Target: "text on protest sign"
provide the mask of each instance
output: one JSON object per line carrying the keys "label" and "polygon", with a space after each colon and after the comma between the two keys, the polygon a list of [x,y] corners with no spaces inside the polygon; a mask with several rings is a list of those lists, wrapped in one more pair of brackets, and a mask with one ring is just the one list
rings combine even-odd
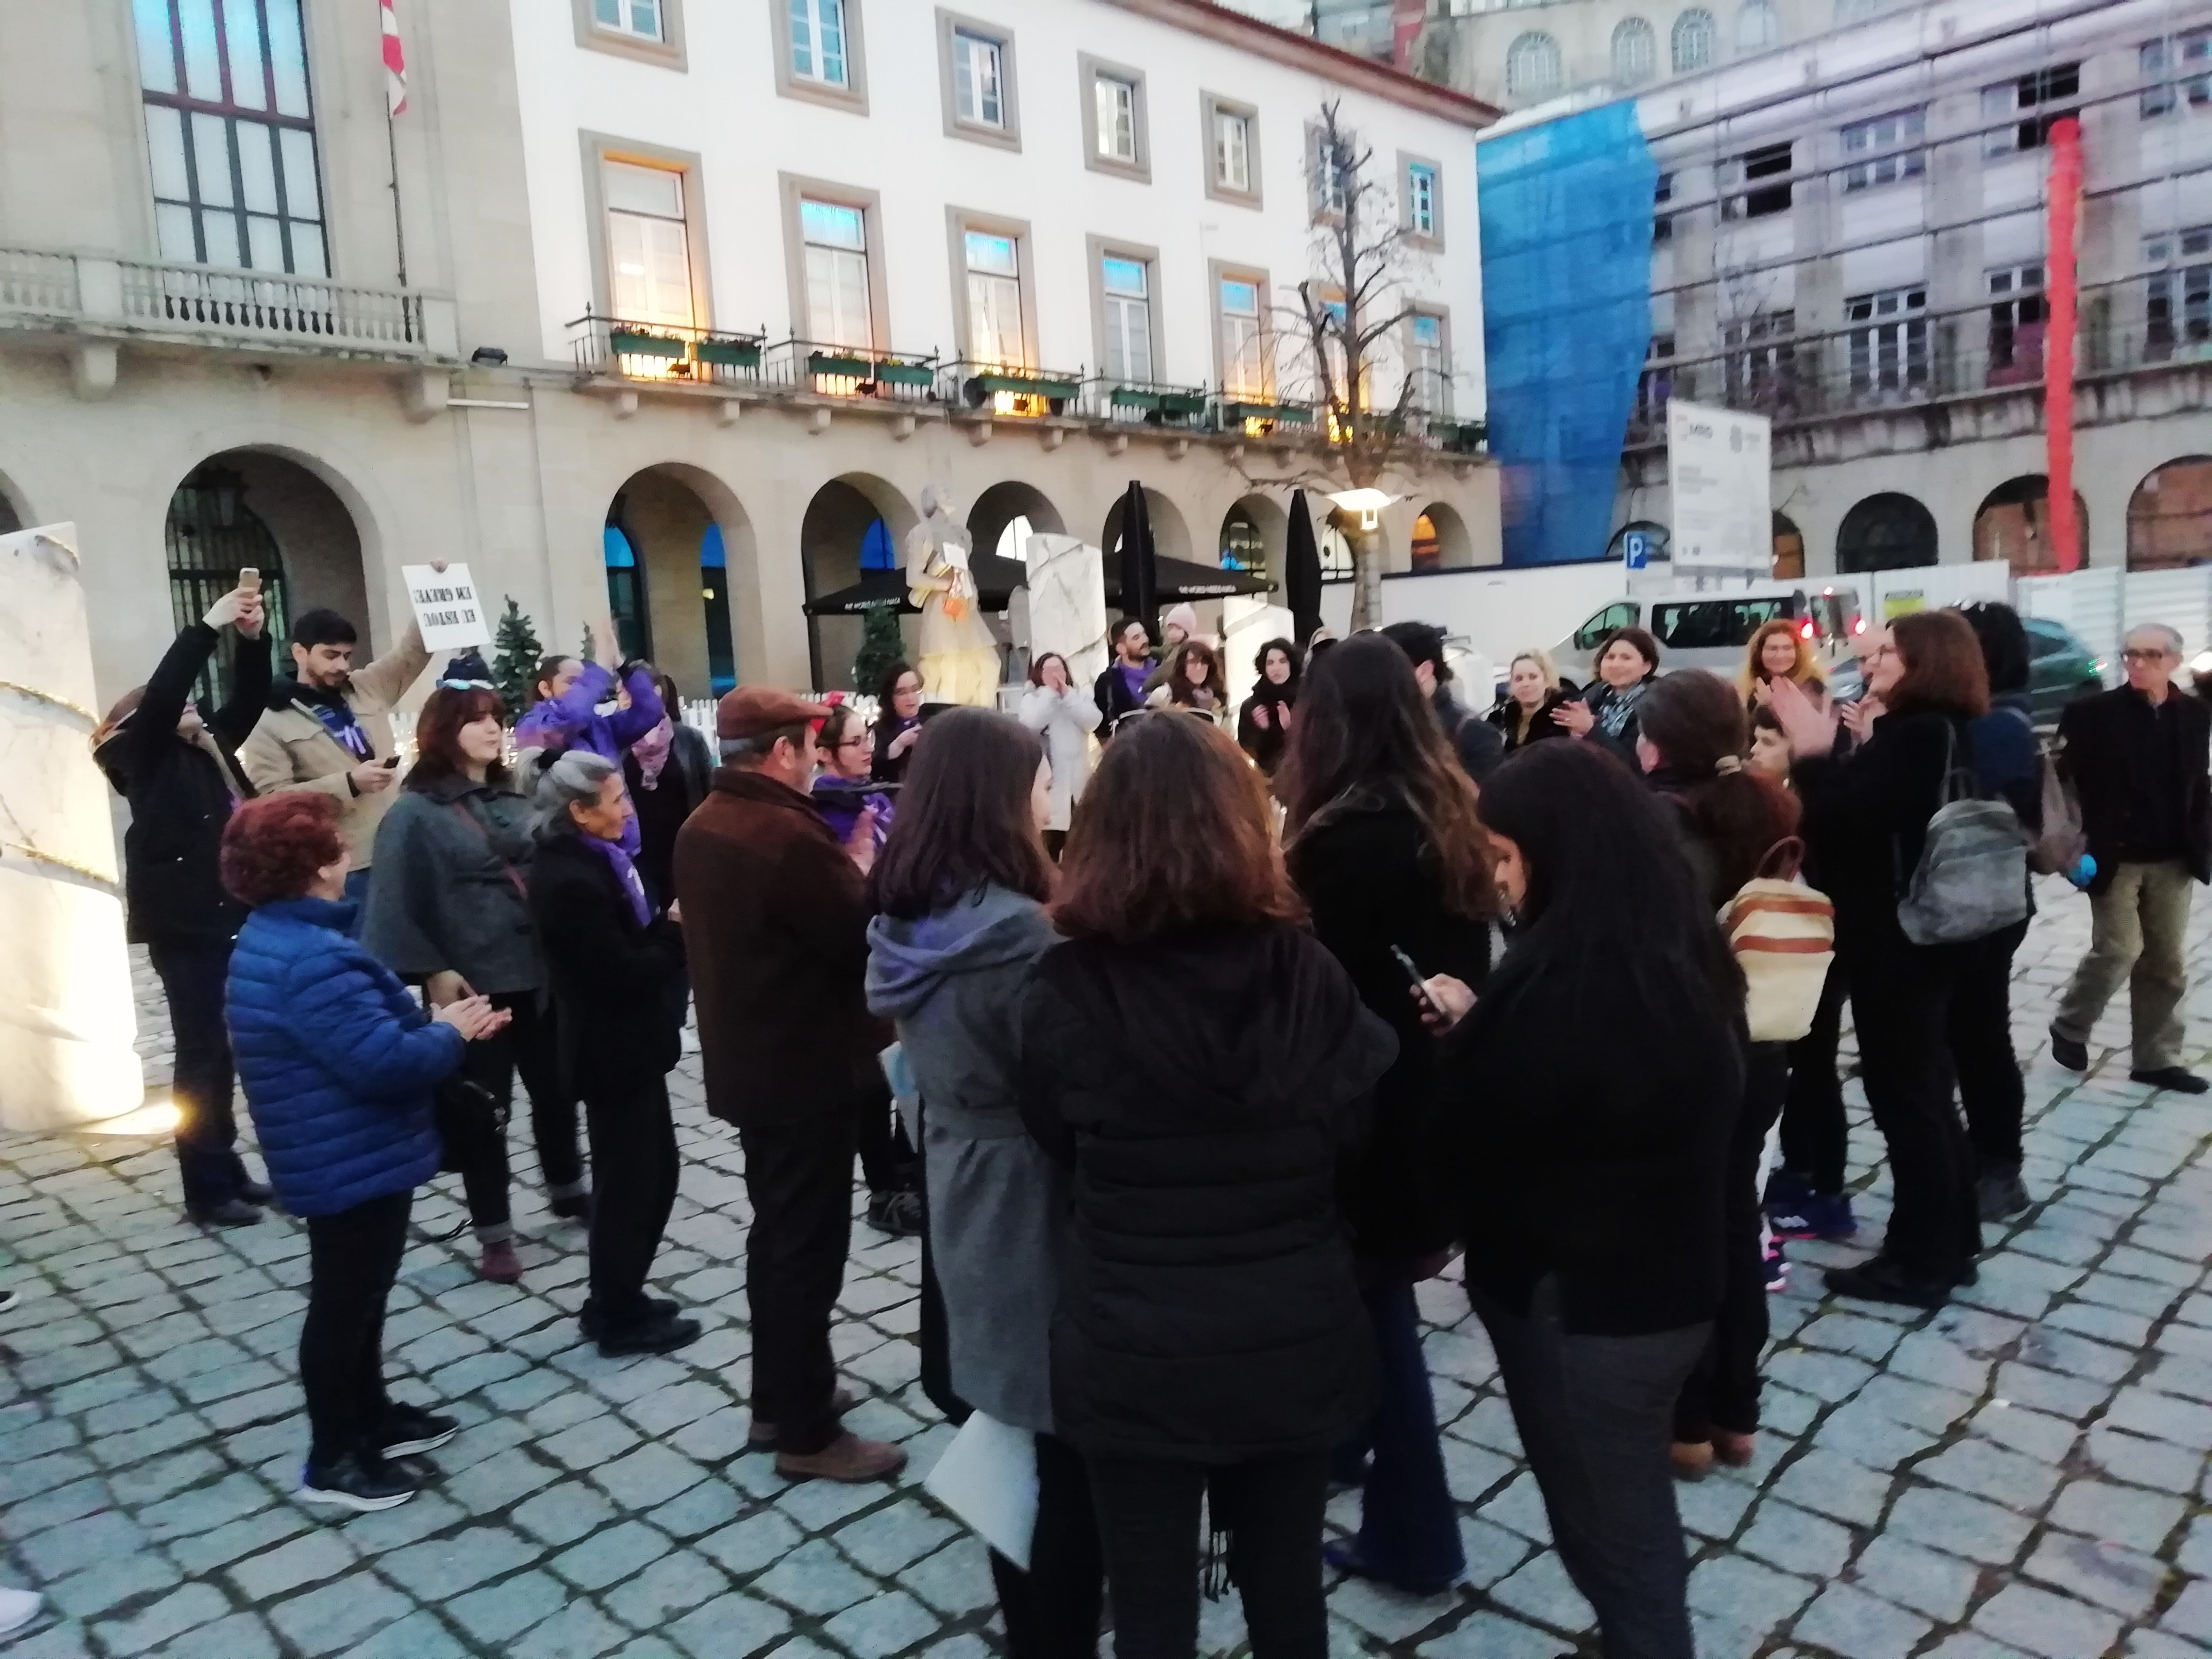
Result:
{"label": "text on protest sign", "polygon": [[448,563],[441,572],[428,565],[405,565],[401,568],[413,611],[427,649],[434,651],[488,644],[492,637],[466,563]]}

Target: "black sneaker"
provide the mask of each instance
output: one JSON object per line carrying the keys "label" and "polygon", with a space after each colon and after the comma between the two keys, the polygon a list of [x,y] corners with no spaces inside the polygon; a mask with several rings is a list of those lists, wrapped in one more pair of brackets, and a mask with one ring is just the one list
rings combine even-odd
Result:
{"label": "black sneaker", "polygon": [[549,1198],[549,1210],[556,1218],[588,1223],[592,1217],[592,1201],[590,1193],[585,1193]]}
{"label": "black sneaker", "polygon": [[[1829,1268],[1824,1276],[1826,1289],[1832,1293],[1852,1298],[1928,1309],[1941,1307],[1948,1298],[1953,1285],[1923,1279],[1909,1273],[1887,1257],[1876,1256],[1855,1267]],[[1971,1277],[1957,1281],[1961,1284],[1972,1283]]]}
{"label": "black sneaker", "polygon": [[1987,1223],[2003,1222],[2027,1210],[2033,1201],[2021,1181],[2017,1166],[2006,1170],[1993,1170],[1980,1176],[1977,1182],[1977,1202],[1979,1218]]}
{"label": "black sneaker", "polygon": [[247,1181],[240,1187],[238,1196],[248,1204],[265,1207],[272,1204],[276,1196],[272,1188],[265,1184]]}
{"label": "black sneaker", "polygon": [[604,1358],[643,1354],[665,1354],[697,1340],[703,1329],[695,1319],[661,1316],[650,1316],[635,1324],[603,1331],[597,1340],[598,1351]]}
{"label": "black sneaker", "polygon": [[368,1512],[390,1509],[409,1501],[420,1492],[420,1484],[406,1472],[371,1454],[354,1454],[319,1470],[312,1462],[304,1470],[299,1496],[301,1501],[357,1512]]}
{"label": "black sneaker", "polygon": [[866,1206],[866,1218],[869,1226],[894,1237],[919,1237],[924,1224],[920,1194],[902,1188],[872,1194]]}
{"label": "black sneaker", "polygon": [[2082,1042],[2064,1036],[2053,1027],[2049,1033],[2051,1055],[2055,1063],[2066,1069],[2084,1073],[2088,1069],[2089,1057],[2086,1044]]}
{"label": "black sneaker", "polygon": [[[587,1340],[599,1340],[605,1326],[593,1301],[587,1297],[579,1313],[578,1321],[581,1334]],[[680,1311],[680,1304],[672,1298],[647,1296],[644,1299],[646,1310],[644,1322],[654,1322],[675,1317]]]}
{"label": "black sneaker", "polygon": [[2185,1094],[2202,1094],[2212,1089],[2212,1083],[2184,1067],[2172,1066],[2164,1067],[2134,1070],[2130,1073],[2131,1080],[2157,1089]]}
{"label": "black sneaker", "polygon": [[416,1455],[432,1450],[452,1441],[461,1426],[457,1420],[404,1402],[393,1402],[371,1442],[386,1459]]}
{"label": "black sneaker", "polygon": [[216,1206],[187,1208],[186,1213],[192,1221],[203,1226],[235,1227],[258,1224],[263,1219],[264,1211],[242,1198],[234,1198]]}

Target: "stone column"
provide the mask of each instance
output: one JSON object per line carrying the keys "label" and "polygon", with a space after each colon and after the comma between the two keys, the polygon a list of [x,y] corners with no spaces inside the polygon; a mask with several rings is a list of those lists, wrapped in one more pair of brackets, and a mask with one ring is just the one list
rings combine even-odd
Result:
{"label": "stone column", "polygon": [[15,1131],[54,1131],[118,1118],[145,1103],[142,1066],[133,1048],[136,1023],[107,784],[92,758],[88,739],[97,721],[89,630],[73,525],[57,525],[0,537],[0,1125]]}
{"label": "stone column", "polygon": [[1072,683],[1088,689],[1106,667],[1109,656],[1103,556],[1099,549],[1069,535],[1033,534],[1027,542],[1028,627],[1031,662],[1048,653],[1059,653],[1068,663]]}

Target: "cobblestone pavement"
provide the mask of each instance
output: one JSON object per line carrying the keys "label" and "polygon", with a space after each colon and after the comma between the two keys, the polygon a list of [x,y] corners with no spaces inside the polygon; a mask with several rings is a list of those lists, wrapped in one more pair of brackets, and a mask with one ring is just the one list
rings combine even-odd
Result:
{"label": "cobblestone pavement", "polygon": [[[461,1218],[448,1180],[420,1202],[387,1337],[400,1392],[464,1419],[425,1496],[398,1510],[331,1524],[292,1498],[306,1435],[292,1364],[306,1267],[304,1233],[287,1219],[210,1237],[179,1221],[173,1158],[147,1141],[0,1139],[0,1279],[24,1298],[0,1323],[9,1389],[0,1410],[0,1582],[42,1589],[52,1612],[9,1648],[9,1659],[156,1654],[193,1659],[302,1656],[646,1659],[982,1655],[996,1650],[984,1553],[916,1485],[949,1435],[916,1386],[916,1249],[857,1228],[835,1347],[861,1399],[852,1427],[909,1444],[913,1464],[900,1486],[786,1484],[744,1446],[744,1199],[735,1139],[702,1112],[696,1055],[675,1078],[685,1174],[657,1279],[703,1317],[707,1336],[677,1356],[606,1362],[575,1340],[583,1238],[524,1198],[521,1286],[478,1283],[450,1232]],[[2050,1066],[2043,1025],[2087,930],[2085,903],[2052,890],[2019,963],[2017,1028],[2031,1064],[2027,1181],[2041,1204],[2003,1235],[1961,1303],[1934,1316],[1822,1300],[1812,1267],[1860,1251],[1798,1246],[1796,1283],[1777,1300],[1766,1431],[1755,1468],[1680,1489],[1697,1561],[1691,1590],[1703,1655],[2182,1659],[2211,1650],[2212,1295],[2202,1287],[2212,1237],[2212,1103],[2148,1094],[2125,1079],[2124,1012],[2100,1031],[2100,1066],[2084,1081]],[[1424,1286],[1426,1339],[1472,1571],[1466,1589],[1419,1601],[1347,1582],[1332,1591],[1336,1650],[1455,1659],[1548,1659],[1588,1638],[1589,1612],[1560,1570],[1480,1332],[1455,1285]],[[1863,1114],[1853,1135],[1869,1243],[1887,1207]],[[1206,1645],[1226,1652],[1242,1639],[1232,1601],[1208,1610]],[[158,995],[145,995],[149,1073],[167,1066]],[[2193,1000],[2198,1040],[2212,1036],[2212,989]],[[2207,910],[2200,905],[2196,971],[2211,968]],[[1355,1520],[1357,1496],[1335,1501],[1333,1522]]]}

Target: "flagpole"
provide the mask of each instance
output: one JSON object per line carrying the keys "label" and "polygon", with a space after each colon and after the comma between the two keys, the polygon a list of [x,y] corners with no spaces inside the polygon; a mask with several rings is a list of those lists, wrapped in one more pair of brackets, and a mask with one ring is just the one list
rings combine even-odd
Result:
{"label": "flagpole", "polygon": [[398,283],[404,289],[409,285],[396,141],[396,117],[405,106],[404,49],[398,33],[393,0],[378,0],[380,13],[380,58],[386,72],[387,145],[393,211]]}
{"label": "flagpole", "polygon": [[391,172],[391,188],[393,205],[398,282],[403,289],[408,286],[408,276],[396,149],[396,129],[393,118],[387,108],[387,138]]}

